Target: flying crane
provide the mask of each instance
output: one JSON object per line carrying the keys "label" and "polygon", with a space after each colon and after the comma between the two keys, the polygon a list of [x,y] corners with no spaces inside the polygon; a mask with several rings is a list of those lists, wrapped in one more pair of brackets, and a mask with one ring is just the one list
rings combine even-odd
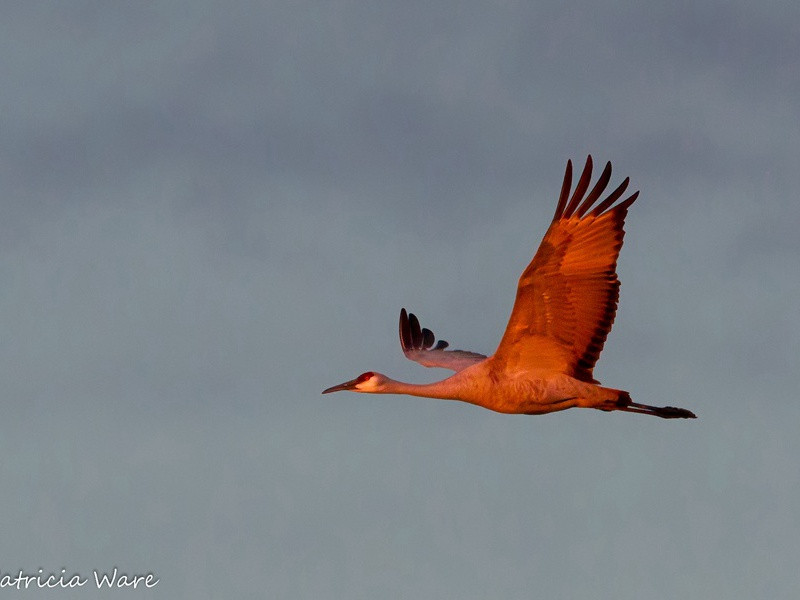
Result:
{"label": "flying crane", "polygon": [[639,191],[617,203],[629,184],[629,178],[596,205],[611,179],[611,162],[607,163],[599,179],[586,196],[592,173],[592,159],[590,155],[571,197],[572,163],[568,161],[555,215],[534,257],[519,279],[516,298],[506,330],[493,356],[458,350],[447,350],[449,343],[435,338],[431,330],[422,328],[417,317],[401,309],[399,327],[401,347],[406,357],[424,366],[448,369],[456,372],[444,380],[426,384],[403,383],[371,370],[354,379],[324,390],[323,394],[345,390],[364,393],[401,394],[463,401],[502,413],[543,414],[578,407],[631,412],[667,418],[696,418],[695,414],[683,408],[650,406],[633,402],[627,391],[604,387],[593,377],[593,371],[615,318],[620,286],[615,267],[624,236],[624,220]]}

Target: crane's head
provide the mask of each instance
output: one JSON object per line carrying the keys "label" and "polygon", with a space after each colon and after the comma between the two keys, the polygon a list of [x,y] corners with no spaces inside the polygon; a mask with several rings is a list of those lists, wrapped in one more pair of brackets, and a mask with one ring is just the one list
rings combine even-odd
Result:
{"label": "crane's head", "polygon": [[329,388],[324,390],[322,394],[345,390],[366,393],[378,393],[383,391],[384,386],[388,379],[381,374],[369,371],[359,375],[357,378]]}

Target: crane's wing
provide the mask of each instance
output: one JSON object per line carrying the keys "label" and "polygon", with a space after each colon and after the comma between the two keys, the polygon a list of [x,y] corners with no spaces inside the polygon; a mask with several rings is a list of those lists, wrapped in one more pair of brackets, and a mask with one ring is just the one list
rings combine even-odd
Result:
{"label": "crane's wing", "polygon": [[600,178],[585,198],[592,172],[592,160],[590,155],[571,198],[567,202],[572,180],[572,163],[568,161],[563,184],[553,220],[530,264],[521,275],[514,305],[506,330],[495,355],[498,368],[538,368],[562,372],[584,381],[595,382],[592,372],[614,320],[620,285],[616,272],[616,265],[624,234],[623,227],[627,210],[637,197],[638,192],[615,205],[629,184],[628,178],[606,198],[594,206],[608,184],[611,173],[611,163],[607,164]]}
{"label": "crane's wing", "polygon": [[400,314],[399,329],[402,350],[406,357],[426,367],[436,367],[449,369],[457,372],[471,365],[486,359],[486,355],[460,350],[445,350],[449,344],[443,340],[439,340],[434,348],[435,337],[432,331],[426,328],[421,328],[418,319],[413,313],[408,314],[403,307]]}

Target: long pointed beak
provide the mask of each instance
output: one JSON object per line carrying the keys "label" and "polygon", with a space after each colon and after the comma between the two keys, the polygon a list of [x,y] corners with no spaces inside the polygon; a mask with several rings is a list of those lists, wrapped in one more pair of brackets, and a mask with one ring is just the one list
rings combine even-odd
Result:
{"label": "long pointed beak", "polygon": [[354,379],[331,387],[324,390],[321,394],[325,394],[340,391],[353,390],[358,382],[358,379]]}

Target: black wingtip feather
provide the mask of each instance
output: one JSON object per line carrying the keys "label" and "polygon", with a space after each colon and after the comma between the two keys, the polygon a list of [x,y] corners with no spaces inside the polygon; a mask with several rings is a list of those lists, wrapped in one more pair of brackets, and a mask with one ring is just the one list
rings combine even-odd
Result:
{"label": "black wingtip feather", "polygon": [[432,347],[435,341],[435,337],[432,331],[426,328],[422,328],[422,349],[428,349]]}
{"label": "black wingtip feather", "polygon": [[586,198],[581,204],[575,213],[578,218],[582,218],[585,214],[597,200],[601,195],[607,186],[610,180],[612,169],[612,165],[608,161],[600,177]]}
{"label": "black wingtip feather", "polygon": [[403,350],[411,350],[411,341],[408,315],[405,308],[401,309],[399,324],[399,333],[401,344]]}
{"label": "black wingtip feather", "polygon": [[569,203],[564,211],[564,218],[570,218],[578,206],[590,182],[593,168],[593,163],[591,155],[588,155],[583,171],[574,191]]}
{"label": "black wingtip feather", "polygon": [[568,160],[557,207],[554,216],[553,220],[559,220],[561,217],[566,204],[572,180],[572,164],[571,160]]}
{"label": "black wingtip feather", "polygon": [[419,321],[415,315],[412,312],[409,316],[409,326],[412,344],[412,348],[419,349],[422,345],[423,337]]}

